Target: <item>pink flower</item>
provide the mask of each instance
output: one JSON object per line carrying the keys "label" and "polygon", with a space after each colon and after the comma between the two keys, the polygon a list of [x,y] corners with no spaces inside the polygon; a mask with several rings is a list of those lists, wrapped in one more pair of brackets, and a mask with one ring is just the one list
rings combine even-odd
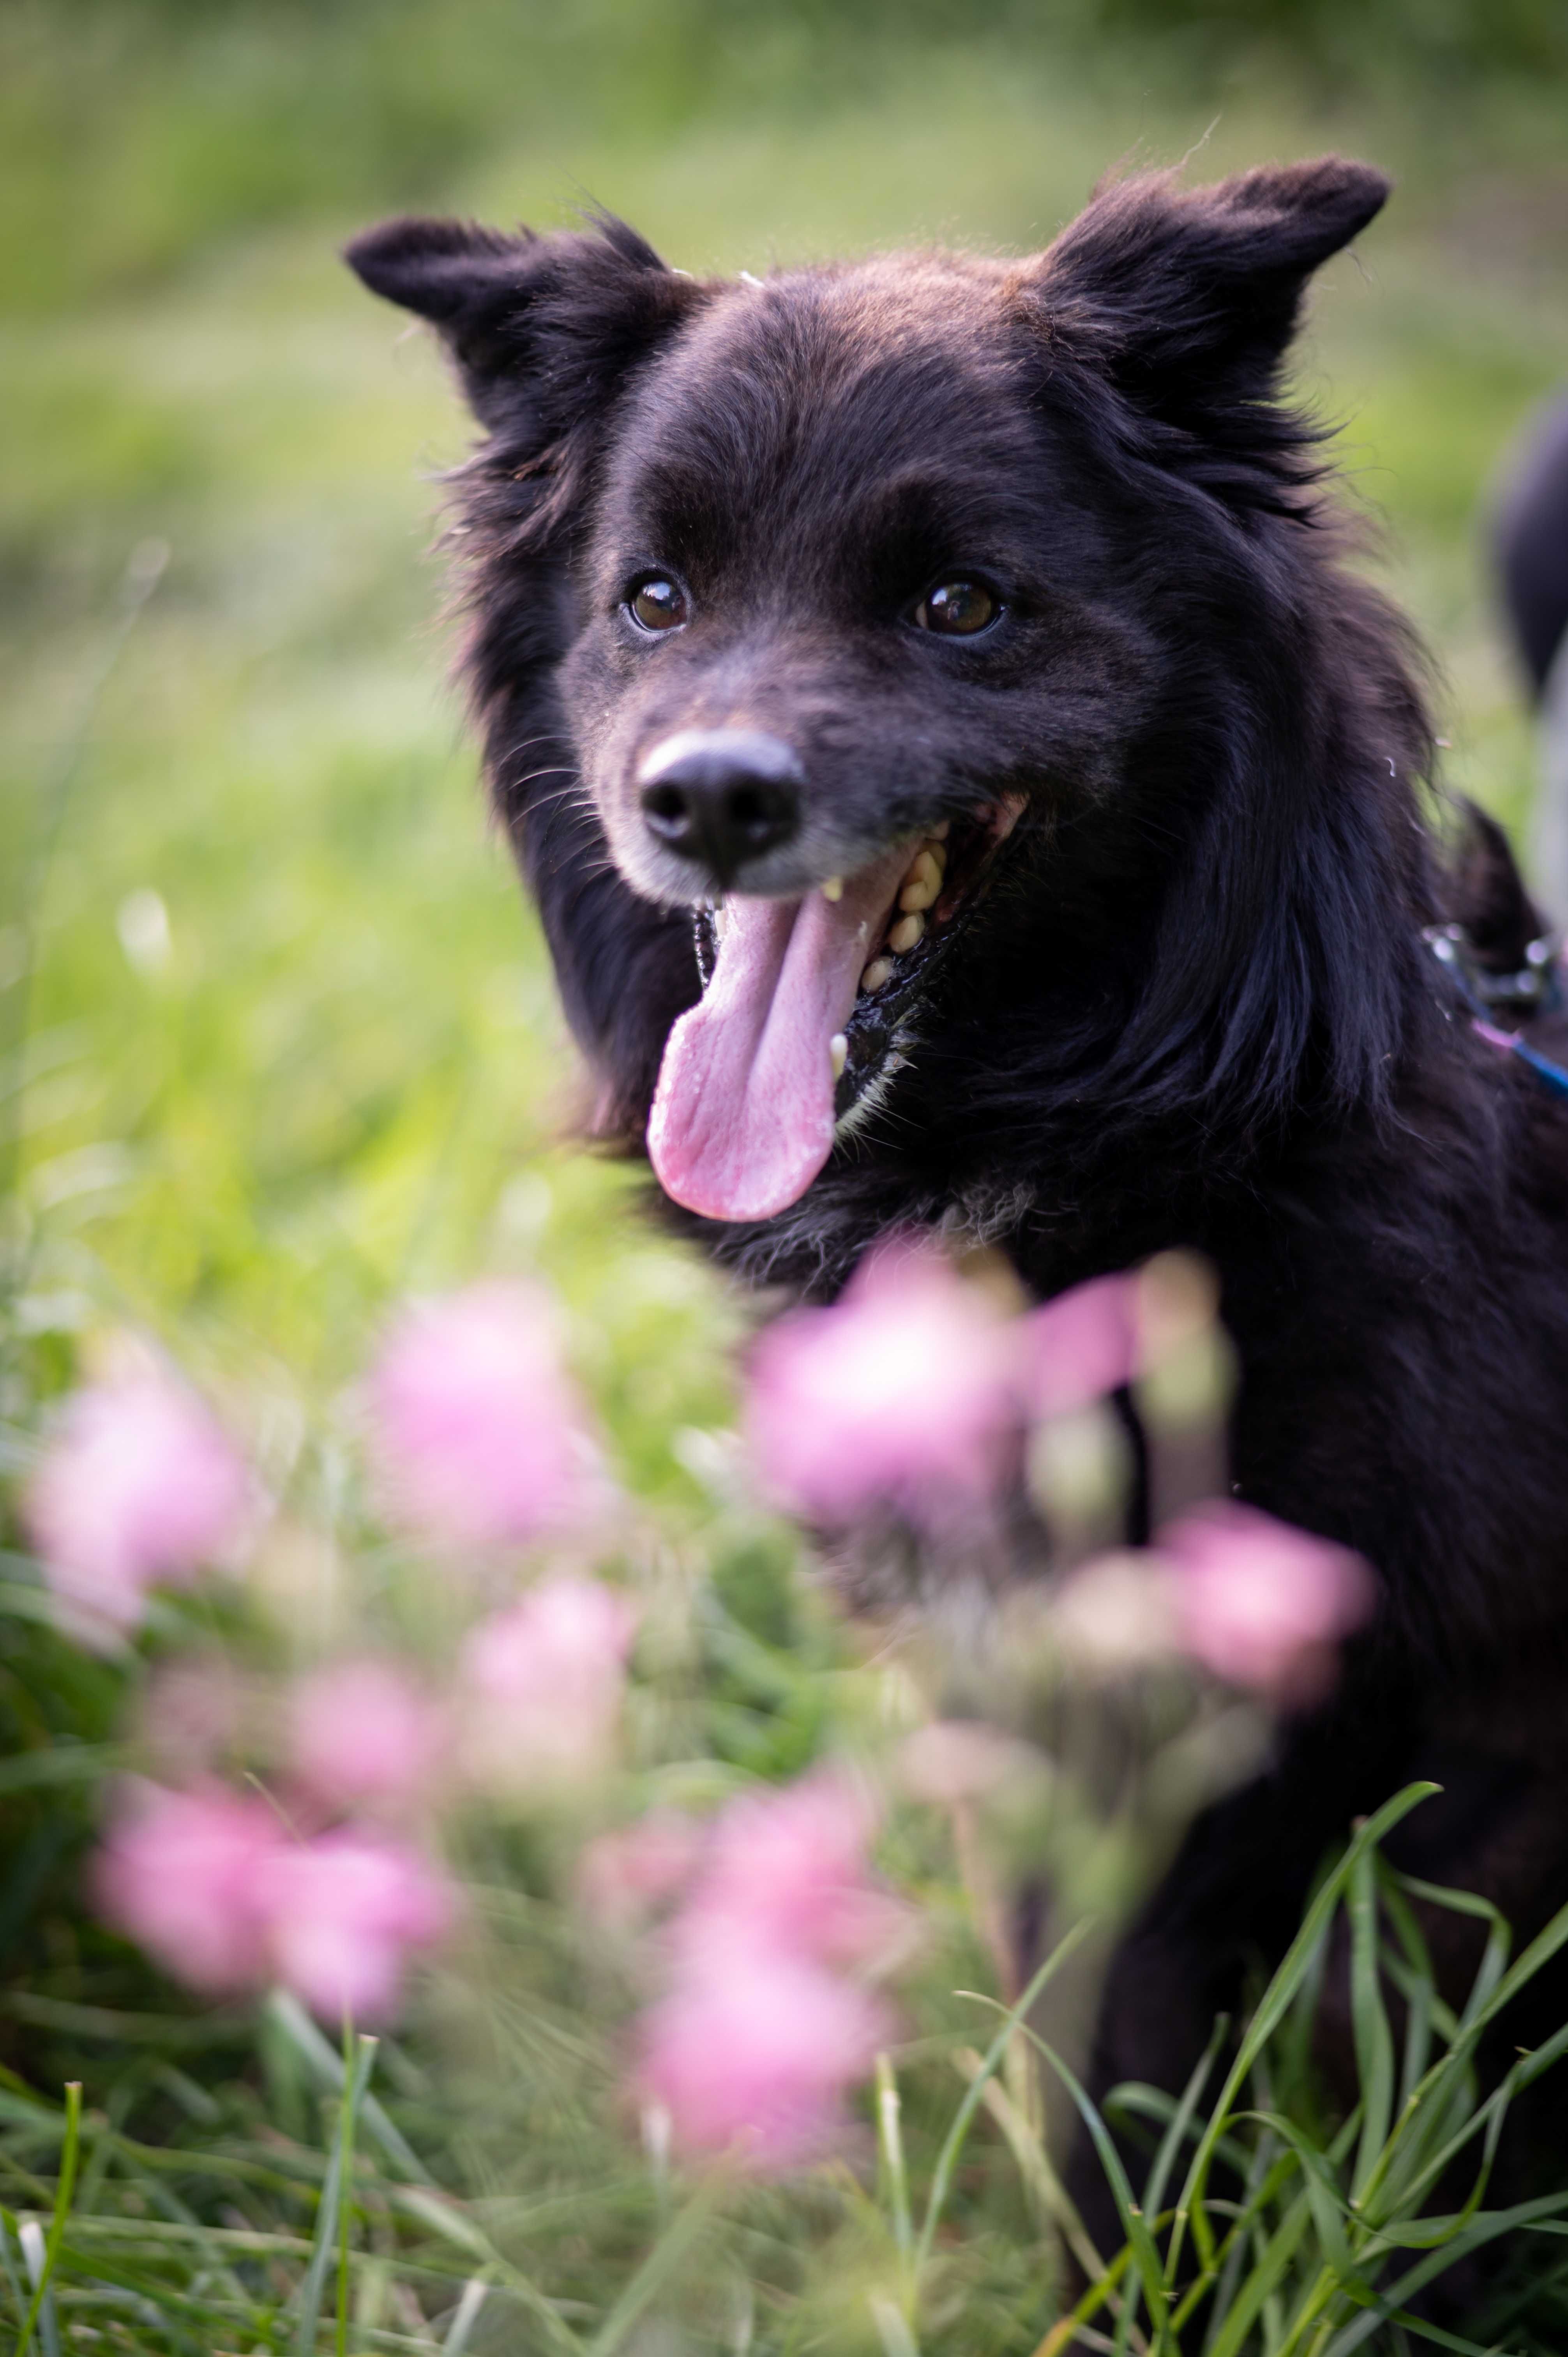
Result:
{"label": "pink flower", "polygon": [[1187,1652],[1219,1676],[1290,1704],[1310,1702],[1322,1694],[1333,1676],[1332,1647],[1369,1616],[1377,1596],[1371,1575],[1360,1557],[1239,1502],[1221,1501],[1198,1508],[1160,1534],[1157,1545],[1172,1565],[1181,1641]]}
{"label": "pink flower", "polygon": [[312,1673],[295,1686],[288,1704],[289,1755],[294,1772],[316,1800],[335,1810],[357,1804],[393,1810],[404,1809],[422,1798],[438,1764],[446,1736],[436,1705],[408,1677],[391,1664],[367,1659],[339,1663]]}
{"label": "pink flower", "polygon": [[150,1374],[79,1391],[67,1404],[58,1433],[28,1487],[24,1508],[27,1525],[56,1592],[88,1638],[102,1641],[140,1623],[147,1590],[156,1583],[187,1584],[239,1534],[248,1501],[247,1475],[240,1457],[205,1405],[177,1381]]}
{"label": "pink flower", "polygon": [[754,2167],[777,2170],[809,2158],[830,2143],[841,2125],[844,2091],[865,2073],[891,2029],[887,2009],[838,1966],[882,1962],[908,1940],[909,1912],[869,1879],[865,1853],[874,1824],[873,1809],[843,1779],[822,1771],[782,1791],[758,1792],[732,1802],[718,1817],[694,1888],[664,1943],[672,1986],[641,2023],[639,2086],[645,2099],[664,2107],[678,2142],[692,2151],[736,2149]]}
{"label": "pink flower", "polygon": [[371,1400],[385,1488],[395,1511],[438,1539],[467,1546],[527,1542],[583,1516],[590,1501],[581,1402],[561,1364],[555,1318],[548,1297],[528,1283],[498,1280],[478,1284],[408,1314],[391,1337],[371,1382]]}
{"label": "pink flower", "polygon": [[438,1939],[449,1926],[452,1910],[447,1888],[421,1857],[402,1844],[350,1831],[338,1831],[303,1844],[285,1844],[270,1855],[262,1879],[269,1958],[275,1976],[324,2019],[386,2020],[395,2012],[408,1953]]}
{"label": "pink flower", "polygon": [[917,1521],[940,1521],[993,1490],[1005,1468],[1014,1418],[1014,1329],[978,1289],[964,1285],[937,1253],[907,1238],[883,1244],[864,1263],[835,1308],[794,1311],[760,1336],[754,1356],[747,1416],[750,1452],[764,1486],[780,1505],[827,1523],[842,1523],[875,1503],[892,1505]]}
{"label": "pink flower", "polygon": [[657,1809],[628,1826],[602,1834],[585,1846],[577,1870],[578,1902],[594,1921],[609,1931],[630,1930],[677,1896],[689,1878],[702,1852],[703,1831],[694,1819],[677,1810]]}
{"label": "pink flower", "polygon": [[887,1954],[908,1940],[908,1910],[867,1878],[866,1849],[875,1826],[875,1812],[844,1781],[828,1772],[804,1778],[791,1787],[747,1794],[730,1803],[718,1818],[703,1872],[676,1930],[680,1952],[690,1956],[729,1943],[821,1963],[864,1964]]}
{"label": "pink flower", "polygon": [[383,2018],[393,2010],[408,1953],[442,1935],[452,1913],[446,1886],[425,1862],[403,1845],[345,1830],[298,1843],[264,1802],[214,1788],[180,1792],[135,1783],[123,1800],[93,1869],[97,1902],[106,1918],[146,1950],[169,1975],[208,1996],[231,1996],[279,1980],[325,2018]]}
{"label": "pink flower", "polygon": [[644,2017],[639,2084],[645,2099],[665,2107],[678,2145],[696,2153],[728,2150],[762,2170],[784,2169],[810,2159],[830,2144],[842,2125],[843,2093],[867,2073],[890,2032],[886,2011],[868,1992],[798,1956],[720,1940],[708,1950],[702,1969],[687,1970],[671,1994]]}
{"label": "pink flower", "polygon": [[464,1695],[460,1736],[467,1765],[477,1781],[495,1791],[513,1792],[591,1775],[606,1766],[613,1752],[625,1684],[625,1664],[637,1620],[628,1600],[596,1580],[564,1574],[532,1587],[516,1605],[477,1625],[465,1642],[459,1665]]}
{"label": "pink flower", "polygon": [[231,1995],[256,1984],[266,1945],[263,1888],[267,1870],[286,1839],[282,1827],[264,1802],[212,1788],[182,1793],[139,1782],[127,1787],[95,1867],[96,1899],[104,1915],[173,1975],[206,1995]]}
{"label": "pink flower", "polygon": [[1137,1365],[1136,1279],[1120,1274],[1079,1284],[1030,1313],[1024,1321],[1024,1387],[1026,1403],[1035,1417],[1050,1416],[1080,1408],[1133,1380]]}

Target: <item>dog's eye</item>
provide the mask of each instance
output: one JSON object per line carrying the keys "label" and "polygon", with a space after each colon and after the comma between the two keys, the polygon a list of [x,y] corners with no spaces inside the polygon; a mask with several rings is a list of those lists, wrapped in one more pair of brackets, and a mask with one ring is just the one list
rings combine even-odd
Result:
{"label": "dog's eye", "polygon": [[963,578],[941,583],[930,590],[915,609],[914,619],[918,628],[941,635],[972,636],[989,627],[1000,611],[999,601],[991,590],[979,582]]}
{"label": "dog's eye", "polygon": [[689,618],[688,600],[679,585],[666,576],[654,576],[642,580],[628,598],[628,609],[640,629],[651,632],[662,632],[682,626]]}

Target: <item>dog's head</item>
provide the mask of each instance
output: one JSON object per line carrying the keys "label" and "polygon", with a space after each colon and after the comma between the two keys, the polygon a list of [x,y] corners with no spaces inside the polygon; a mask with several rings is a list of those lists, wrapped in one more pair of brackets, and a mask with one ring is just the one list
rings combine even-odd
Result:
{"label": "dog's head", "polygon": [[[1055,1045],[1084,1058],[1090,1001],[1129,1057],[1183,1028],[1223,1062],[1227,1017],[1215,979],[1262,911],[1289,930],[1274,833],[1294,838],[1272,775],[1324,720],[1305,655],[1325,627],[1314,569],[1311,436],[1275,399],[1305,278],[1379,210],[1387,184],[1368,168],[1332,158],[1188,191],[1160,175],[1112,186],[1043,255],[1016,263],[925,254],[707,283],[671,270],[618,222],[542,238],[417,220],[388,223],[349,249],[362,279],[441,328],[488,438],[456,479],[477,621],[467,657],[487,726],[493,780],[542,905],[570,1013],[673,1199],[714,1220],[763,1221],[800,1198],[846,1135],[951,1056],[981,996],[1025,1018],[1056,998]],[[1244,780],[1274,797],[1247,840],[1230,808]],[[1203,916],[1201,942],[1171,912],[1177,882]],[[1301,1049],[1314,1016],[1305,1005],[1276,1007]],[[983,1097],[971,1035],[968,1084]]]}

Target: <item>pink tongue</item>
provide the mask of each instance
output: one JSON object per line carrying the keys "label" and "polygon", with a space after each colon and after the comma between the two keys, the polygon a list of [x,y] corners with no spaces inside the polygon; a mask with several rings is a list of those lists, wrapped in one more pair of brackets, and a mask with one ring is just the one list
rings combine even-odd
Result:
{"label": "pink tongue", "polygon": [[848,1021],[863,969],[879,943],[895,892],[911,855],[907,845],[845,880],[842,899],[832,904],[816,889],[796,903],[733,896],[725,906],[725,931],[707,993],[674,1025],[665,1049],[648,1132],[649,1153],[660,1184],[674,1200],[707,1218],[734,1222],[768,1218],[798,1200],[828,1159],[835,1128],[831,1041]]}

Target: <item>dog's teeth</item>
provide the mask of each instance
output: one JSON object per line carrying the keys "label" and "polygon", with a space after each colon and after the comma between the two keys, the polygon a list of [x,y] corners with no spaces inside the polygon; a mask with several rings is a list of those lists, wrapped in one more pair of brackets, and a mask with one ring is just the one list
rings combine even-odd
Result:
{"label": "dog's teeth", "polygon": [[847,1061],[848,1043],[846,1035],[841,1032],[832,1036],[830,1041],[830,1058],[832,1075],[835,1081],[843,1075]]}
{"label": "dog's teeth", "polygon": [[823,898],[831,903],[836,903],[842,899],[844,888],[843,876],[834,876],[825,880],[822,887]]}
{"label": "dog's teeth", "polygon": [[716,941],[723,942],[725,935],[727,921],[725,908],[722,901],[714,904],[711,913],[713,928]]}
{"label": "dog's teeth", "polygon": [[878,957],[866,966],[861,977],[861,988],[863,992],[873,993],[878,990],[891,978],[894,969],[891,960],[886,957]]}
{"label": "dog's teeth", "polygon": [[903,954],[914,948],[922,938],[925,931],[925,916],[917,910],[903,916],[888,933],[888,946],[895,954]]}
{"label": "dog's teeth", "polygon": [[898,908],[905,912],[923,911],[932,906],[940,894],[943,878],[942,869],[930,849],[922,849],[908,873],[899,896]]}

